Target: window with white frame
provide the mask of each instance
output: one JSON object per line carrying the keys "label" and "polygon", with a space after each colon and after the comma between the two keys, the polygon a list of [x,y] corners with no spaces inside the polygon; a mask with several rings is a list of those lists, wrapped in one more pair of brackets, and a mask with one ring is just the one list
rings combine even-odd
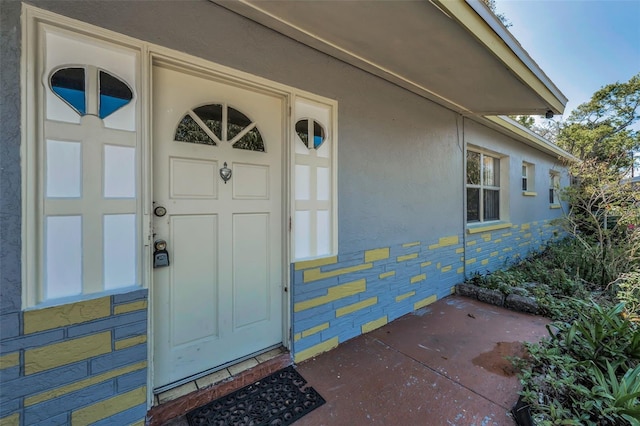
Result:
{"label": "window with white frame", "polygon": [[522,190],[524,195],[535,195],[535,168],[534,164],[526,162],[522,162]]}
{"label": "window with white frame", "polygon": [[560,187],[560,177],[559,172],[551,171],[549,177],[550,175],[549,184],[550,184],[549,189],[549,203],[552,205],[559,205],[560,201],[559,202],[558,191]]}
{"label": "window with white frame", "polygon": [[497,221],[501,219],[501,181],[500,174],[501,160],[498,156],[478,151],[468,150],[466,157],[466,180],[467,222],[470,223],[478,222]]}
{"label": "window with white frame", "polygon": [[31,266],[26,274],[26,305],[31,306],[63,298],[76,297],[141,285],[141,199],[139,107],[136,96],[140,58],[140,50],[108,42],[43,23],[30,21],[28,28],[37,35],[40,45],[29,45],[26,52],[36,66],[27,79],[32,86],[28,92],[39,94],[26,100],[29,109],[38,111],[28,124],[31,129],[40,129],[34,138],[28,138],[26,152],[27,192],[33,196],[27,198],[28,245],[26,262]]}
{"label": "window with white frame", "polygon": [[297,95],[295,101],[293,153],[294,163],[292,191],[293,202],[292,227],[293,236],[292,243],[294,260],[328,256],[337,253],[337,214],[336,191],[336,159],[335,122],[336,106],[334,102],[310,96],[304,97]]}

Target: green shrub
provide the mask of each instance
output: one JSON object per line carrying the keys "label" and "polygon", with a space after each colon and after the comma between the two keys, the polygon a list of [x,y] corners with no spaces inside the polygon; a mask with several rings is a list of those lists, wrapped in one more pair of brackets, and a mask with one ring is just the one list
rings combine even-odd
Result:
{"label": "green shrub", "polygon": [[570,322],[555,322],[549,329],[550,337],[537,344],[528,344],[529,358],[524,361],[526,365],[521,374],[523,386],[522,397],[530,405],[536,424],[543,426],[560,424],[573,425],[640,425],[640,327],[623,314],[624,307],[622,303],[610,308],[605,308],[594,302],[587,303],[581,300],[571,299],[578,312],[576,319]]}

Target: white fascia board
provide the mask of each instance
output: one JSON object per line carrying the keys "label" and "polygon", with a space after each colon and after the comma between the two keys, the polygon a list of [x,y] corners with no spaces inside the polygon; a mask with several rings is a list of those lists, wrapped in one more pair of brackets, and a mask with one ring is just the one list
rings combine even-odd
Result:
{"label": "white fascia board", "polygon": [[554,155],[558,157],[573,162],[581,161],[578,158],[566,151],[507,116],[499,115],[497,116],[484,116],[483,118],[493,125],[491,127],[500,132],[548,154]]}

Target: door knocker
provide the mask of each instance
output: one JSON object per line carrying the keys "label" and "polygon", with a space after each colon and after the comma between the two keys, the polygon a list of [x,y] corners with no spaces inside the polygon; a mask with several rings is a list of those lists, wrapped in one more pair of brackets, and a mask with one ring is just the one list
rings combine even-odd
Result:
{"label": "door knocker", "polygon": [[232,174],[232,170],[227,167],[227,162],[224,162],[224,167],[219,170],[220,176],[223,180],[225,184],[226,184],[229,179],[231,178]]}

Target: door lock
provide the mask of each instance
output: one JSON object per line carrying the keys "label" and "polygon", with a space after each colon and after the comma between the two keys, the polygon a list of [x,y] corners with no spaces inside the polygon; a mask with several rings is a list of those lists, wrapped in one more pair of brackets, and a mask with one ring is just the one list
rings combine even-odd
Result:
{"label": "door lock", "polygon": [[169,259],[169,255],[166,249],[167,245],[165,240],[158,239],[154,241],[153,268],[165,267],[170,265]]}

